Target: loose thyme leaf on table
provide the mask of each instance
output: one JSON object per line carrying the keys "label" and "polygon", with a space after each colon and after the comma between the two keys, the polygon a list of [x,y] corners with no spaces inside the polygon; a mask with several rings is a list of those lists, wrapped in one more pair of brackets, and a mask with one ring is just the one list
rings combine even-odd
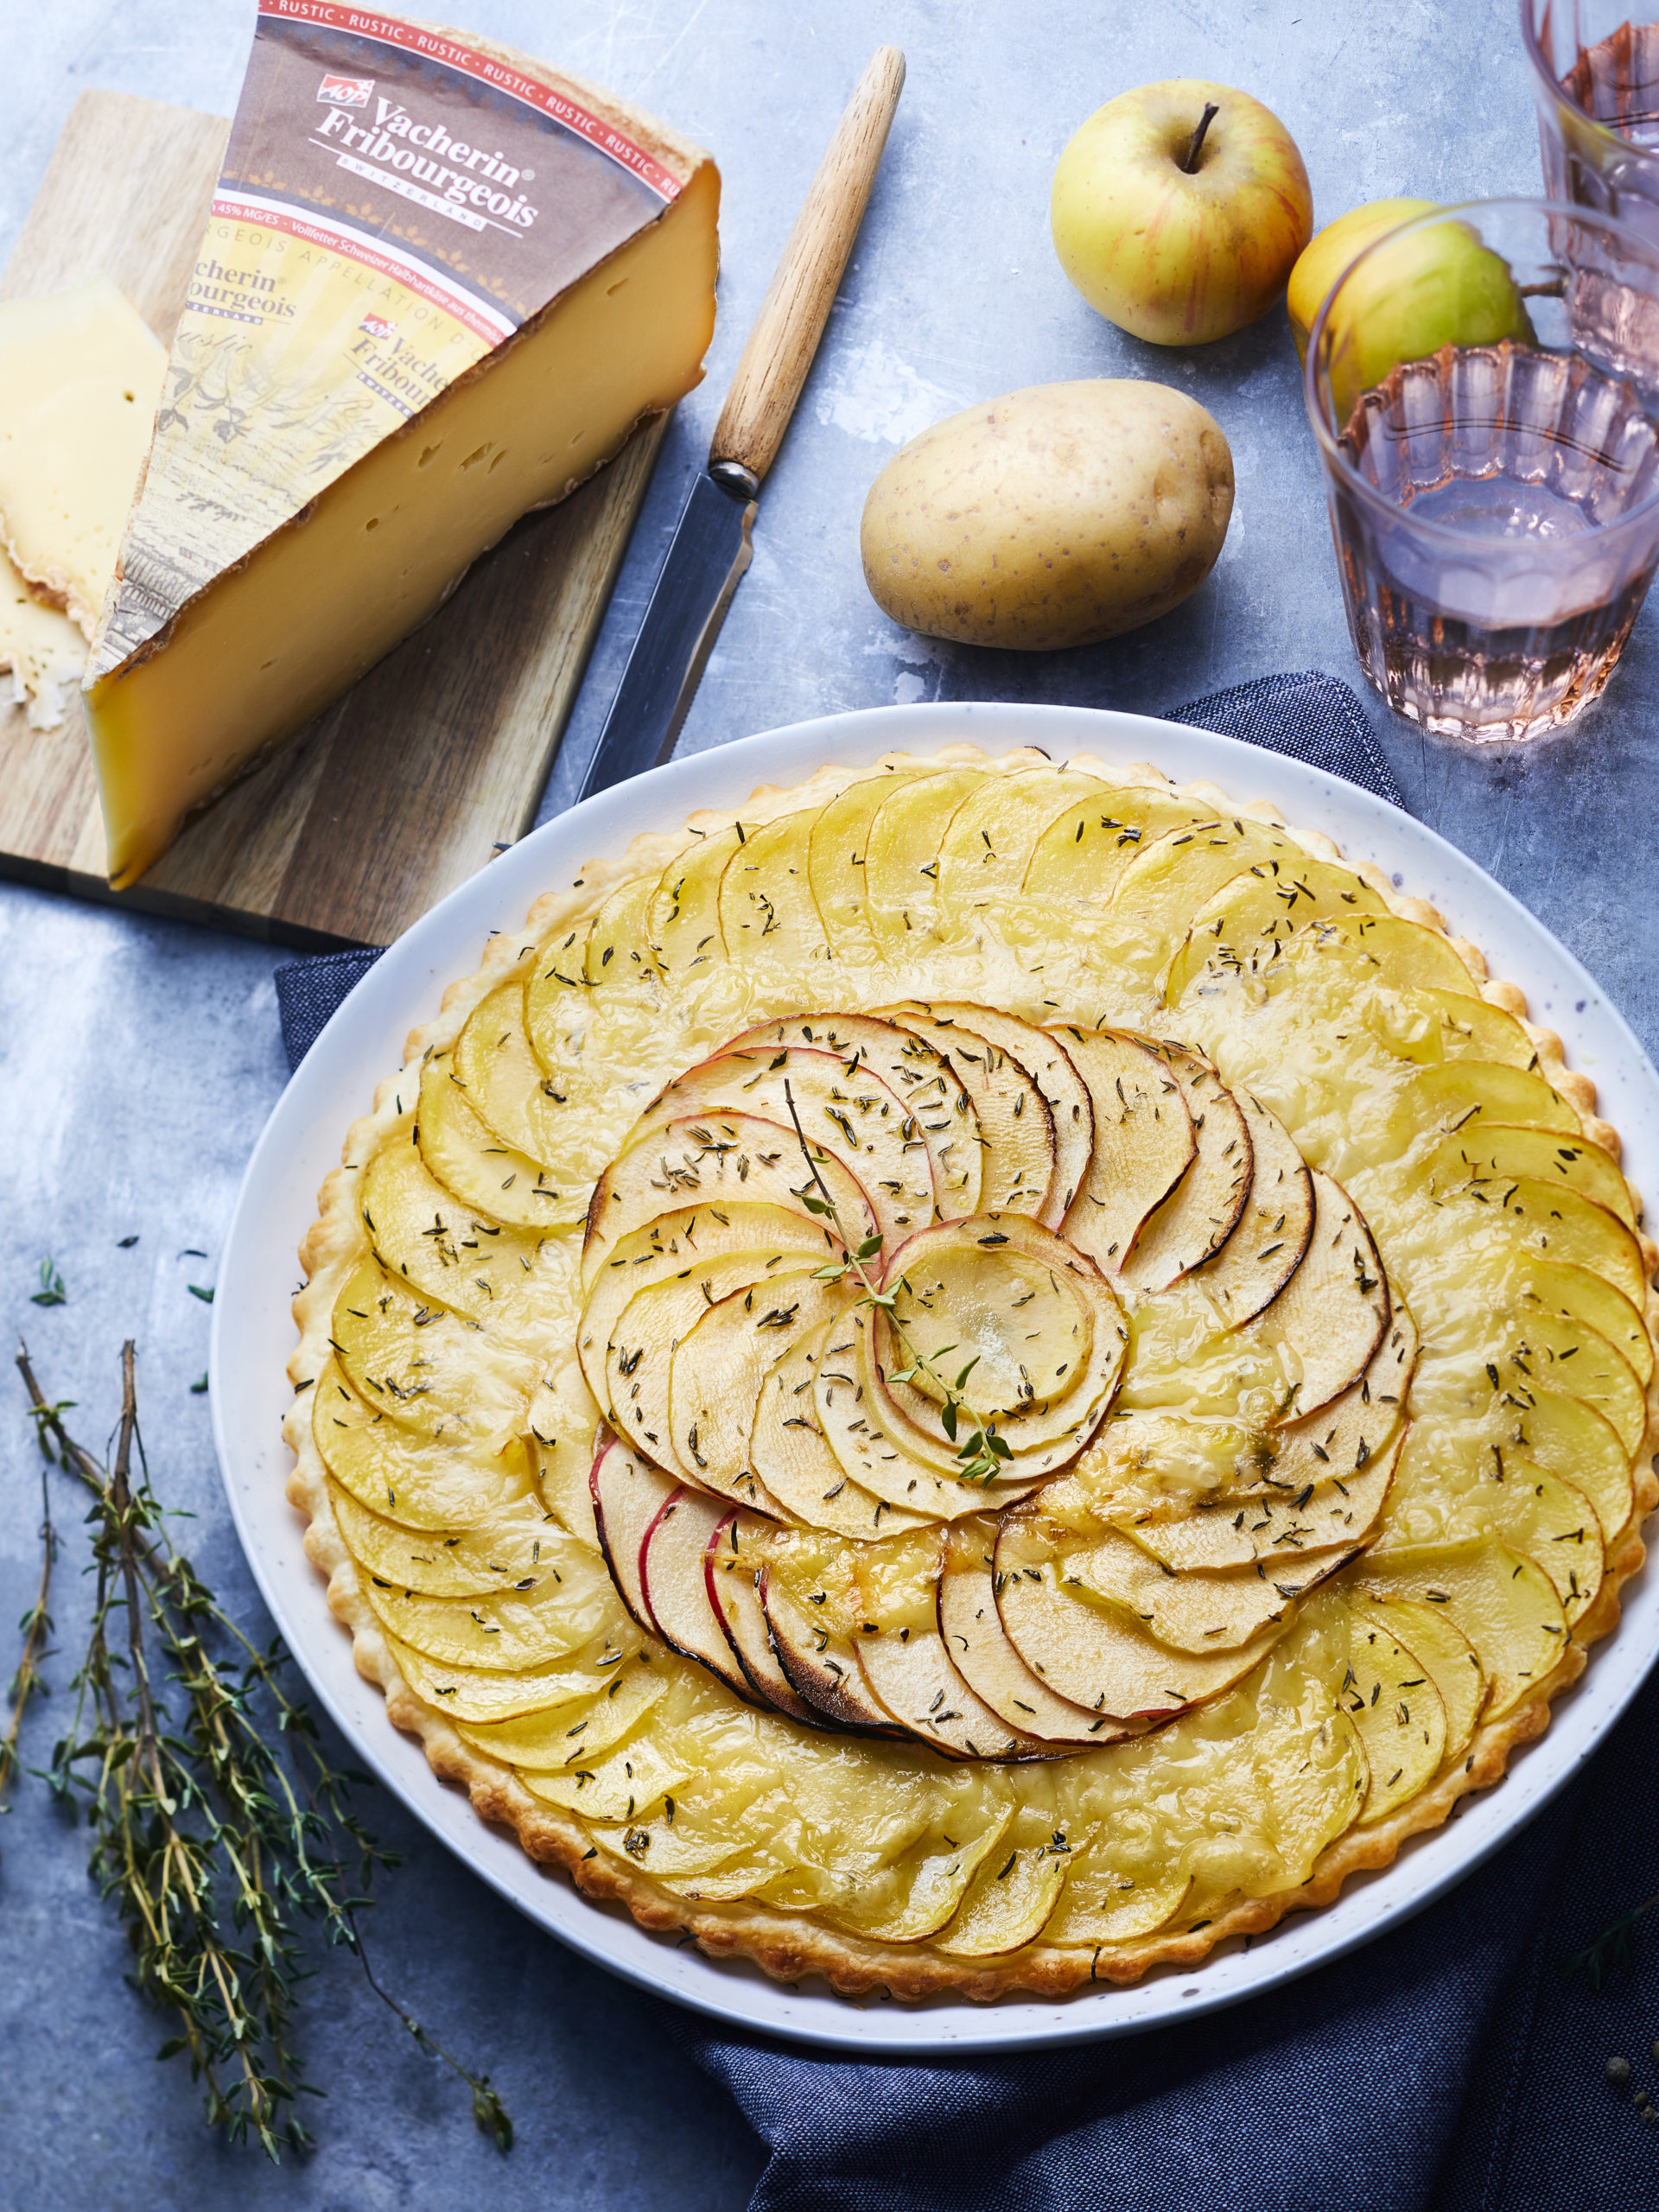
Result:
{"label": "loose thyme leaf on table", "polygon": [[[73,1402],[47,1400],[23,1348],[17,1359],[46,1466],[67,1472],[88,1492],[95,1608],[86,1652],[72,1681],[73,1715],[41,1776],[72,1820],[83,1815],[92,1834],[90,1870],[124,1923],[137,1962],[133,1980],[174,2029],[157,2056],[184,2054],[206,2088],[207,2118],[238,2142],[253,2134],[271,2158],[311,2142],[295,2101],[316,2091],[291,2043],[296,1984],[307,1973],[301,1925],[308,1920],[357,1956],[370,1986],[421,2047],[469,2086],[475,2121],[505,2154],[513,2126],[496,2090],[447,2052],[370,1971],[358,1922],[373,1872],[397,1863],[363,1827],[350,1805],[349,1787],[364,1777],[331,1766],[308,1704],[285,1688],[286,1656],[278,1642],[262,1652],[248,1641],[170,1539],[151,1485],[137,1424],[133,1344],[123,1346],[123,1406],[113,1459],[107,1466],[71,1438],[62,1419]],[[16,1771],[17,1740],[50,1624],[47,1609],[56,1544],[46,1498],[40,1593],[22,1624],[23,1658],[10,1688],[8,1732],[0,1745],[0,1791]]]}

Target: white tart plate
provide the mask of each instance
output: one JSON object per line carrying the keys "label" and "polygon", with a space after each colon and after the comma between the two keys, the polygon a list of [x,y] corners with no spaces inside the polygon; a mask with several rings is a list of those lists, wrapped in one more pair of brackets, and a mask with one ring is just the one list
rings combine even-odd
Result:
{"label": "white tart plate", "polygon": [[1415,1913],[1467,1875],[1539,1810],[1596,1748],[1636,1693],[1659,1649],[1659,1587],[1644,1576],[1626,1586],[1624,1621],[1576,1687],[1556,1700],[1554,1720],[1540,1744],[1518,1751],[1502,1785],[1469,1798],[1447,1826],[1409,1843],[1390,1869],[1349,1881],[1335,1906],[1293,1919],[1246,1953],[1235,1941],[1196,1970],[1162,1971],[1129,1989],[1085,1989],[1059,2002],[1013,1995],[986,2007],[942,1999],[911,2005],[838,1999],[823,1986],[780,1986],[746,1961],[715,1962],[579,1896],[563,1877],[539,1871],[511,1836],[480,1822],[463,1794],[435,1779],[418,1744],[387,1722],[381,1692],[360,1679],[283,1491],[292,1457],[282,1440],[298,1245],[352,1120],[369,1109],[376,1084],[398,1066],[407,1031],[435,1013],[446,984],[476,969],[487,934],[517,931],[537,893],[572,882],[591,855],[620,853],[640,830],[675,830],[697,808],[736,808],[758,783],[797,784],[825,762],[856,763],[968,741],[993,756],[1034,744],[1058,763],[1084,751],[1118,765],[1149,760],[1177,781],[1210,779],[1238,802],[1270,799],[1294,825],[1329,834],[1350,858],[1373,861],[1484,949],[1493,975],[1521,984],[1535,1020],[1558,1030],[1624,1141],[1624,1166],[1639,1191],[1659,1190],[1659,1080],[1633,1035],[1586,971],[1516,899],[1429,829],[1343,780],[1229,737],[1136,715],[1073,708],[939,703],[861,711],[776,730],[672,763],[593,798],[536,831],[444,899],[388,951],[337,1012],[283,1095],[251,1159],[224,1250],[213,1313],[210,1377],[215,1440],[232,1512],[260,1588],[288,1647],[354,1752],[464,1863],[544,1929],[626,1980],[720,2020],[777,2036],[860,2053],[914,2056],[1061,2044],[1135,2031],[1236,2003],[1338,1957]]}

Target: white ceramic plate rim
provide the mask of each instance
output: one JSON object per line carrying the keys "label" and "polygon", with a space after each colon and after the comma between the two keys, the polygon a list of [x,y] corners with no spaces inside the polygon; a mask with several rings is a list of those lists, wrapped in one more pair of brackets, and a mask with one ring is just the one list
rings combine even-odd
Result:
{"label": "white ceramic plate rim", "polygon": [[1031,743],[1058,761],[1085,751],[1122,766],[1148,760],[1179,782],[1208,778],[1237,801],[1271,799],[1294,824],[1332,836],[1351,858],[1373,861],[1484,948],[1495,974],[1522,984],[1535,1019],[1560,1031],[1624,1139],[1626,1167],[1639,1189],[1659,1188],[1659,1083],[1639,1044],[1587,973],[1513,897],[1426,826],[1338,778],[1226,736],[1136,715],[1078,708],[940,704],[864,710],[798,724],[677,761],[591,799],[533,833],[439,904],[386,953],[335,1014],[283,1093],[251,1158],[226,1243],[213,1314],[210,1376],[215,1442],[233,1516],[265,1603],[311,1687],[362,1762],[474,1872],[541,1927],[624,1979],[730,2025],[849,2051],[914,2056],[1068,2044],[1144,2030],[1255,1996],[1347,1952],[1411,1916],[1468,1874],[1539,1810],[1590,1755],[1631,1700],[1659,1651],[1659,1588],[1645,1576],[1627,1586],[1624,1622],[1500,1787],[1468,1800],[1444,1828],[1409,1844],[1391,1868],[1349,1882],[1338,1903],[1193,1970],[1160,1973],[1129,1990],[1087,1989],[1060,2001],[1014,1995],[986,2008],[946,1999],[911,2006],[838,1999],[822,1986],[781,1986],[746,1961],[713,1961],[579,1896],[564,1878],[537,1870],[511,1835],[480,1822],[463,1793],[435,1778],[419,1745],[387,1724],[381,1692],[359,1678],[283,1491],[291,1459],[281,1438],[297,1246],[350,1121],[368,1109],[377,1081],[399,1065],[408,1028],[433,1012],[446,983],[474,971],[488,933],[518,931],[534,897],[576,878],[591,854],[620,852],[639,830],[677,828],[698,807],[737,807],[758,782],[794,785],[826,761],[853,763],[967,741],[994,756]]}

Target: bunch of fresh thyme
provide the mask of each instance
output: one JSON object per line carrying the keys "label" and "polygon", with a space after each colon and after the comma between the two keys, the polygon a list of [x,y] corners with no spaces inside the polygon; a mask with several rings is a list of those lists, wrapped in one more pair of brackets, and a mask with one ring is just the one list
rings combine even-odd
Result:
{"label": "bunch of fresh thyme", "polygon": [[[977,1355],[962,1368],[953,1385],[933,1363],[957,1346],[947,1346],[931,1357],[922,1353],[896,1310],[898,1292],[908,1288],[902,1277],[891,1289],[882,1290],[872,1279],[866,1263],[880,1256],[884,1240],[879,1232],[854,1245],[819,1168],[823,1153],[816,1154],[805,1135],[787,1077],[784,1085],[785,1097],[814,1190],[799,1194],[807,1211],[831,1221],[847,1257],[816,1271],[814,1280],[835,1282],[855,1272],[864,1293],[858,1304],[884,1312],[911,1365],[894,1371],[890,1379],[902,1383],[925,1373],[941,1394],[941,1427],[956,1450],[960,1480],[988,1484],[1013,1453],[991,1420],[976,1414],[963,1394],[969,1376],[978,1362]],[[965,1417],[969,1433],[960,1434]]]}
{"label": "bunch of fresh thyme", "polygon": [[36,1600],[22,1620],[23,1655],[10,1690],[10,1721],[0,1750],[0,1792],[16,1775],[24,1709],[39,1691],[57,1539],[50,1513],[49,1475],[59,1468],[86,1493],[95,1605],[86,1651],[73,1679],[73,1713],[40,1775],[71,1819],[83,1814],[92,1836],[89,1870],[123,1920],[135,1957],[134,1984],[173,2024],[158,2056],[184,2055],[205,2088],[207,2119],[238,2142],[254,2135],[270,2158],[311,2143],[296,2106],[301,2094],[318,2094],[292,2046],[296,1984],[307,1974],[301,1926],[308,1919],[356,1956],[371,1986],[422,2048],[469,2085],[476,2123],[504,2153],[512,2145],[512,2124],[497,2091],[446,2052],[372,1974],[357,1920],[373,1872],[397,1863],[365,1830],[350,1806],[350,1786],[363,1778],[331,1764],[308,1706],[286,1688],[282,1647],[254,1648],[169,1538],[150,1483],[137,1421],[133,1343],[122,1349],[123,1405],[112,1459],[106,1465],[70,1437],[63,1419],[73,1402],[46,1399],[24,1348],[17,1357],[42,1455],[42,1568]]}

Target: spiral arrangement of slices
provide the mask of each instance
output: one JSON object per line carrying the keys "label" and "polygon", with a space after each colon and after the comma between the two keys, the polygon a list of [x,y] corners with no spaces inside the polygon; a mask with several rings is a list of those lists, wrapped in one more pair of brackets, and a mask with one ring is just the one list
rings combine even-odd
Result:
{"label": "spiral arrangement of slices", "polygon": [[[1142,1731],[1249,1674],[1294,1618],[1296,1599],[1350,1560],[1370,1535],[1402,1443],[1415,1341],[1357,1211],[1328,1177],[1311,1173],[1279,1121],[1186,1047],[1110,1030],[1038,1027],[989,1008],[956,1003],[791,1017],[739,1034],[664,1089],[596,1185],[588,1212],[578,1346],[584,1374],[609,1423],[591,1474],[598,1529],[618,1590],[639,1625],[729,1685],[811,1726],[910,1734],[957,1758],[1027,1758]],[[1234,1331],[1252,1327],[1287,1351],[1287,1398],[1266,1445],[1200,1491],[1138,1486],[1125,1458],[1153,1441],[1131,1414],[1088,1472],[1053,1487],[1102,1439],[1129,1351],[1126,1300],[1141,1306],[1191,1276]],[[976,1475],[963,1465],[987,1433],[995,1451]]]}
{"label": "spiral arrangement of slices", "polygon": [[793,1974],[815,1959],[842,1986],[1002,1988],[1134,1975],[1166,1945],[1270,1920],[1323,1866],[1374,1864],[1501,1765],[1611,1620],[1652,1498],[1653,1249],[1588,1085],[1468,949],[1329,846],[1203,792],[1029,755],[839,772],[575,888],[519,941],[502,939],[353,1139],[308,1249],[295,1478],[338,1609],[374,1646],[495,1813],[578,1876]]}

